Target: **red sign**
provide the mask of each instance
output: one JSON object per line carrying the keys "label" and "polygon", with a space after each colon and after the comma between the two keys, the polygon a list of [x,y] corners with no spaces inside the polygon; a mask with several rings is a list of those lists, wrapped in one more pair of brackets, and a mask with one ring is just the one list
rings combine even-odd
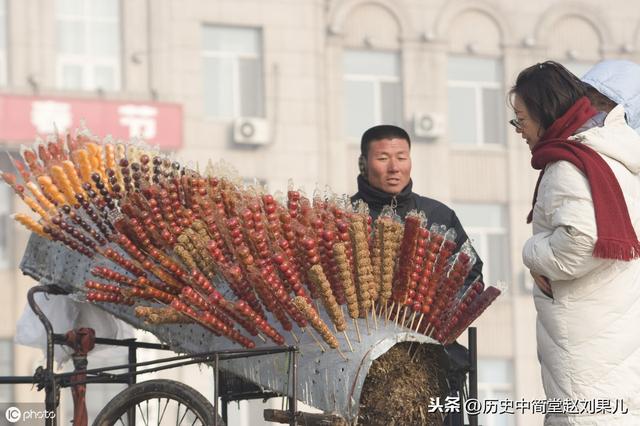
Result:
{"label": "red sign", "polygon": [[151,145],[157,145],[164,149],[173,150],[182,147],[182,109],[180,105],[154,102],[97,100],[93,99],[72,99],[52,97],[23,96],[0,94],[0,140],[11,142],[33,141],[36,136],[53,133],[56,129],[61,133],[68,130],[73,131],[83,123],[94,135],[101,137],[111,135],[117,139],[141,138]]}

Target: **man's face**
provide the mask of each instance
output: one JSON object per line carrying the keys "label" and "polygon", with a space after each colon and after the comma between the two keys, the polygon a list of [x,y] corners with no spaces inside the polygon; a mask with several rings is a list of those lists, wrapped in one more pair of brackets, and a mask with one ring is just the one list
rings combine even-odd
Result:
{"label": "man's face", "polygon": [[372,141],[369,145],[367,160],[367,179],[372,186],[387,193],[393,194],[397,194],[409,183],[411,171],[411,163],[409,143],[404,139],[394,138],[392,139],[383,139]]}

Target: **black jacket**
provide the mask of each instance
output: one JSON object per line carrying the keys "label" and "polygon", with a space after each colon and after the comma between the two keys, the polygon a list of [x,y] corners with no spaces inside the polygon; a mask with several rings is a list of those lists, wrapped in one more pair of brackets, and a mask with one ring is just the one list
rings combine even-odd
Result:
{"label": "black jacket", "polygon": [[[395,198],[394,204],[397,204],[395,211],[403,220],[409,211],[414,210],[424,212],[427,218],[428,228],[434,223],[444,225],[448,228],[454,228],[457,234],[456,241],[458,248],[467,241],[468,237],[454,211],[439,201],[418,195],[412,191],[412,181],[398,194],[394,196],[373,187],[362,176],[358,175],[358,192],[351,199],[352,203],[362,199],[369,207],[370,214],[374,220],[378,217],[384,206],[391,205]],[[475,278],[482,275],[483,262],[474,250],[477,259],[465,283],[465,288],[471,284]]]}

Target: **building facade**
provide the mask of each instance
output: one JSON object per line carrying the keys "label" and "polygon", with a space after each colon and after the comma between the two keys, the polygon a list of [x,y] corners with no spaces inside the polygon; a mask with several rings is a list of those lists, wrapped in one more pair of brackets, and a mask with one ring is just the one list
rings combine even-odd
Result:
{"label": "building facade", "polygon": [[[309,194],[328,185],[336,193],[355,193],[360,133],[371,125],[384,122],[401,125],[411,133],[414,191],[453,205],[484,261],[487,281],[508,283],[510,289],[478,320],[481,398],[543,399],[535,347],[535,313],[530,293],[532,282],[521,262],[520,250],[531,231],[525,223],[537,174],[529,167],[529,148],[506,124],[511,115],[507,93],[521,69],[548,58],[562,62],[579,75],[602,58],[624,58],[640,62],[640,10],[621,0],[600,1],[418,0],[0,0],[0,145],[16,154],[21,143],[31,143],[36,133],[75,128],[82,122],[97,134],[112,134],[116,137],[142,136],[194,165],[224,159],[248,180],[257,179],[273,190],[286,190],[290,177]],[[41,354],[12,344],[16,323],[32,282],[16,270],[28,235],[12,223],[8,215],[21,208],[4,186],[0,186],[0,278],[5,296],[0,301],[0,374],[30,375]],[[484,425],[539,425],[540,416],[517,414],[484,418]],[[42,397],[29,389],[0,387],[0,401],[37,401]],[[248,425],[249,411],[241,411],[237,421]],[[11,168],[8,159],[3,156],[0,169]]]}

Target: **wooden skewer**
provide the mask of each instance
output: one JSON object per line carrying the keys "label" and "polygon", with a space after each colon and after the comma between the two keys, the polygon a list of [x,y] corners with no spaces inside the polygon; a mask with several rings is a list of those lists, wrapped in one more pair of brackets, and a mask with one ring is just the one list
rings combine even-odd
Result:
{"label": "wooden skewer", "polygon": [[378,326],[376,313],[376,309],[375,302],[372,302],[372,315],[374,322],[375,329],[378,330]]}
{"label": "wooden skewer", "polygon": [[429,324],[427,327],[427,328],[424,334],[430,337],[431,337],[431,334],[432,324]]}
{"label": "wooden skewer", "polygon": [[336,348],[336,349],[342,358],[346,361],[348,361],[348,359],[344,354],[339,348]]}
{"label": "wooden skewer", "polygon": [[343,333],[350,349],[352,353],[354,350],[351,343],[347,333],[346,330],[342,332]]}
{"label": "wooden skewer", "polygon": [[416,316],[417,315],[417,311],[413,311],[413,316],[412,314],[411,319],[408,327],[406,328],[412,329],[413,324]]}
{"label": "wooden skewer", "polygon": [[266,339],[259,333],[258,332],[257,337],[259,338],[264,342],[262,343],[266,343]]}
{"label": "wooden skewer", "polygon": [[324,347],[311,330],[310,329],[309,334],[315,341],[320,348],[323,353],[327,351],[325,349]]}
{"label": "wooden skewer", "polygon": [[365,319],[367,330],[367,334],[370,335],[371,335],[371,331],[369,322],[368,315],[365,314]]}
{"label": "wooden skewer", "polygon": [[295,342],[299,344],[300,342],[299,338],[296,335],[293,331],[294,330],[290,330],[290,332]]}
{"label": "wooden skewer", "polygon": [[398,326],[398,322],[400,314],[400,310],[401,308],[400,304],[398,304],[396,309],[395,322],[395,328],[399,327]]}
{"label": "wooden skewer", "polygon": [[415,333],[416,331],[417,333],[420,328],[421,323],[424,317],[424,313],[421,313],[421,314],[418,321],[417,325],[415,329]]}
{"label": "wooden skewer", "polygon": [[407,355],[410,355],[411,349],[412,349],[415,342],[412,341],[409,346],[408,350],[407,351]]}
{"label": "wooden skewer", "polygon": [[420,350],[420,346],[418,344],[418,346],[414,352],[410,360],[412,362],[413,362],[415,357],[419,351]]}
{"label": "wooden skewer", "polygon": [[354,323],[357,334],[358,342],[360,343],[362,342],[358,322],[356,318],[352,318],[352,319]]}
{"label": "wooden skewer", "polygon": [[395,307],[395,302],[392,302],[391,307],[388,313],[387,312],[386,320],[390,320],[390,318],[393,313],[393,311]]}
{"label": "wooden skewer", "polygon": [[407,307],[403,307],[403,312],[402,321],[400,322],[401,326],[404,326],[407,312]]}

